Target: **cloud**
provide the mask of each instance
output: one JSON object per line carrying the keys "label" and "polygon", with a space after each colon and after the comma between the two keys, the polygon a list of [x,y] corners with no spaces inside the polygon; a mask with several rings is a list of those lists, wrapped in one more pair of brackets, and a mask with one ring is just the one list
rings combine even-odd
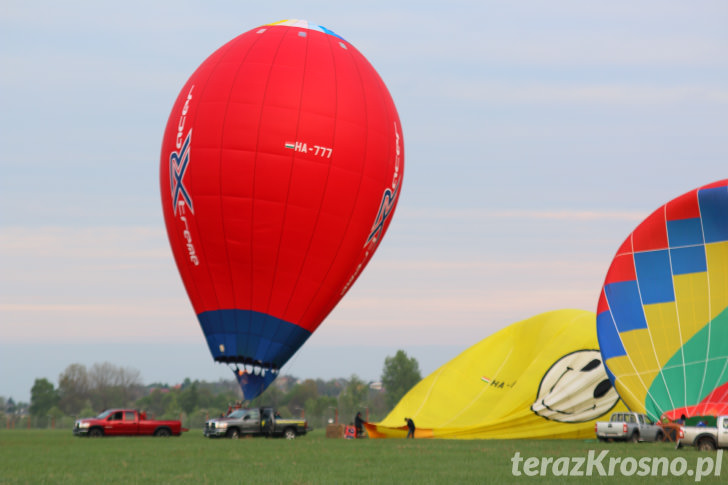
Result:
{"label": "cloud", "polygon": [[[94,228],[48,227],[32,228],[10,227],[0,234],[0,252],[9,257],[1,283],[0,312],[5,338],[11,340],[108,340],[110,333],[123,340],[168,338],[187,340],[200,337],[198,324],[176,271],[167,242],[158,229],[150,227],[98,227]],[[368,325],[419,326],[421,331],[415,341],[424,344],[435,343],[439,324],[453,320],[460,331],[482,328],[484,320],[497,327],[548,310],[565,307],[590,308],[596,299],[606,263],[602,258],[544,258],[536,254],[484,252],[474,257],[472,252],[449,252],[419,258],[405,245],[377,255],[361,277],[328,318],[340,331],[363,332]],[[564,217],[562,213],[515,211],[519,217],[529,218],[549,216]],[[469,211],[441,211],[435,217],[472,217]],[[509,211],[479,211],[481,217],[513,217]],[[407,215],[418,217],[420,212]]]}
{"label": "cloud", "polygon": [[0,254],[4,255],[3,274],[0,280],[0,320],[5,341],[26,342],[135,341],[170,336],[174,339],[189,339],[200,334],[196,319],[175,270],[170,250],[161,229],[153,227],[28,227],[10,226],[0,230]]}
{"label": "cloud", "polygon": [[[158,259],[169,256],[164,232],[162,228],[149,226],[106,226],[84,227],[62,226],[4,226],[0,234],[0,250],[5,254],[37,258],[50,258],[60,263],[64,259],[95,260],[110,258],[121,261]],[[167,249],[166,255],[163,250]]]}
{"label": "cloud", "polygon": [[3,322],[3,334],[4,342],[100,342],[111,342],[122,343],[126,342],[179,341],[194,341],[201,335],[196,319],[190,305],[182,299],[177,300],[157,300],[150,302],[137,301],[125,304],[114,303],[60,304],[32,303],[0,303],[0,316]]}
{"label": "cloud", "polygon": [[640,211],[593,211],[564,209],[560,210],[523,210],[501,209],[434,209],[430,210],[420,209],[404,208],[398,213],[398,217],[403,213],[402,217],[417,219],[443,219],[447,220],[458,219],[468,221],[494,219],[547,220],[604,221],[641,221],[647,214]]}
{"label": "cloud", "polygon": [[629,106],[670,105],[686,103],[703,104],[728,104],[728,91],[724,86],[707,84],[651,85],[634,83],[594,84],[574,84],[570,80],[557,84],[529,83],[521,81],[513,82],[497,82],[481,79],[450,79],[443,94],[453,99],[502,104],[530,105],[535,104],[597,104],[604,105],[619,104]]}
{"label": "cloud", "polygon": [[[72,309],[79,310],[79,318],[87,318],[93,313],[95,322],[124,321],[120,314],[126,315],[129,311],[154,314],[154,303],[184,296],[184,290],[177,274],[168,244],[162,228],[146,227],[25,227],[11,226],[0,230],[0,253],[4,255],[3,274],[0,280],[0,304],[5,306],[0,311],[0,321],[9,321],[8,305],[30,305],[38,308],[40,321],[47,321],[46,308],[53,308],[60,315],[70,314]],[[27,310],[19,317],[26,323],[33,312]],[[133,325],[141,325],[143,320],[135,319]],[[122,306],[130,309],[121,312]]]}

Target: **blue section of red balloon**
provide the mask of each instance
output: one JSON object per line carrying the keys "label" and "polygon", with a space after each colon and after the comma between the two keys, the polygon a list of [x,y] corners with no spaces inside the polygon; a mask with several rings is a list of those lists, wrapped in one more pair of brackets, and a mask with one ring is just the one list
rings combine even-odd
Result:
{"label": "blue section of red balloon", "polygon": [[249,372],[242,369],[236,371],[236,378],[240,386],[244,396],[247,398],[260,395],[275,379],[277,377],[277,373],[265,370],[256,370],[257,373]]}
{"label": "blue section of red balloon", "polygon": [[[298,326],[272,316],[247,310],[228,309],[204,312],[197,316],[214,359],[223,362],[247,363],[266,368],[281,368],[312,333]],[[244,355],[244,360],[238,357]]]}

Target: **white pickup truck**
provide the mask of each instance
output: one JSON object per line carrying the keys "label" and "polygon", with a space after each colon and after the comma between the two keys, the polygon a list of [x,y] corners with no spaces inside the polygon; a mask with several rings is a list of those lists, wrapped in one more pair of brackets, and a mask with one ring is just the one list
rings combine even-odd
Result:
{"label": "white pickup truck", "polygon": [[661,426],[654,424],[646,415],[632,412],[618,412],[612,414],[608,422],[599,422],[595,423],[595,430],[597,437],[600,441],[609,441],[618,440],[635,442],[642,441],[661,441],[664,436],[664,432]]}
{"label": "white pickup truck", "polygon": [[711,451],[720,448],[728,448],[728,416],[719,416],[716,420],[716,426],[681,426],[676,444],[677,448],[684,446],[694,446],[703,451]]}

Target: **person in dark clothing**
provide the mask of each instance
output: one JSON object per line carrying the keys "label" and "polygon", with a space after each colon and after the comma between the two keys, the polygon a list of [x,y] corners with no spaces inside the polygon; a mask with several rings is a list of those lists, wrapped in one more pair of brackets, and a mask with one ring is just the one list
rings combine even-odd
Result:
{"label": "person in dark clothing", "polygon": [[415,429],[415,424],[413,420],[411,418],[405,417],[405,420],[407,424],[408,430],[407,438],[409,439],[410,438],[414,439]]}
{"label": "person in dark clothing", "polygon": [[361,412],[357,412],[354,423],[355,423],[356,435],[357,438],[363,437],[363,425],[364,421],[361,415]]}

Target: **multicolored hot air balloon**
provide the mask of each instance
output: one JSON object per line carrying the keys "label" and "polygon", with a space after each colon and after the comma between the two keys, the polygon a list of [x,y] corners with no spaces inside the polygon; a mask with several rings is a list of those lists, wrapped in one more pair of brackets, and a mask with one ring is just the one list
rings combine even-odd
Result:
{"label": "multicolored hot air balloon", "polygon": [[363,55],[351,44],[328,29],[300,20],[287,20],[253,29],[225,44],[204,61],[185,84],[173,106],[162,142],[160,173],[162,204],[169,240],[180,273],[214,360],[233,366],[246,399],[257,397],[272,381],[280,369],[323,321],[365,268],[389,226],[401,189],[404,164],[403,136],[395,105],[383,81]]}
{"label": "multicolored hot air balloon", "polygon": [[403,417],[411,417],[416,423],[416,438],[477,439],[558,439],[593,438],[595,422],[613,411],[627,411],[607,376],[597,344],[595,313],[583,310],[565,309],[544,313],[510,325],[469,348],[420,382],[406,394],[382,422],[365,424],[371,438],[405,438],[407,431]]}
{"label": "multicolored hot air balloon", "polygon": [[623,400],[633,410],[647,413],[653,420],[664,416],[673,418],[688,410],[688,415],[728,413],[728,310],[728,180],[722,180],[691,191],[665,204],[650,215],[627,237],[611,263],[598,303],[597,328],[600,347],[610,376]]}

